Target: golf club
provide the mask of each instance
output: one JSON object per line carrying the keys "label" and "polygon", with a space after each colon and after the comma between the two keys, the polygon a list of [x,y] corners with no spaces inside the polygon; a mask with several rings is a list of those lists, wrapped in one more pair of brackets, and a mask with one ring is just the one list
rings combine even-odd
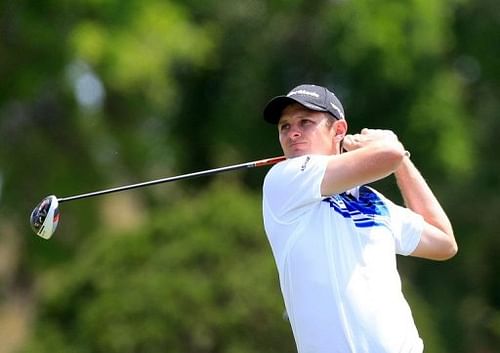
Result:
{"label": "golf club", "polygon": [[216,174],[229,171],[272,165],[287,159],[283,156],[249,162],[196,172],[149,181],[92,192],[66,197],[58,198],[54,195],[46,196],[33,210],[30,217],[30,223],[33,230],[37,235],[45,239],[50,239],[56,230],[60,217],[59,204],[65,202],[128,190],[137,188],[191,178]]}

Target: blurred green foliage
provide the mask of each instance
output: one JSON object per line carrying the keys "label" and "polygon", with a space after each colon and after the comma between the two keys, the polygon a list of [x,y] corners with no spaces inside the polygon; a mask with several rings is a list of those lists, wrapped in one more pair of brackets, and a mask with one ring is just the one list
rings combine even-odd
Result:
{"label": "blurred green foliage", "polygon": [[[495,45],[500,21],[500,4],[492,0],[333,1],[277,0],[206,1],[174,0],[4,1],[0,6],[0,249],[15,250],[16,260],[0,262],[0,305],[8,306],[12,297],[24,294],[33,299],[34,315],[27,318],[28,334],[20,346],[26,352],[257,352],[294,352],[294,346],[288,323],[282,320],[282,304],[272,257],[261,226],[260,186],[266,170],[193,180],[128,192],[127,197],[109,196],[61,205],[61,224],[50,242],[33,237],[27,221],[30,210],[47,194],[63,196],[281,154],[274,128],[263,123],[260,112],[268,99],[304,82],[330,86],[343,101],[351,131],[366,127],[394,129],[450,214],[459,243],[459,255],[445,264],[401,257],[399,262],[406,292],[429,352],[493,352],[500,344],[500,332],[499,227],[500,200],[495,191],[500,187],[498,150],[500,87],[499,45]],[[376,187],[397,201],[400,197],[392,178],[377,183]]]}
{"label": "blurred green foliage", "polygon": [[42,281],[42,301],[39,317],[41,324],[32,343],[27,346],[26,352],[215,352],[273,352],[292,351],[294,346],[287,323],[282,318],[283,307],[279,295],[269,295],[279,291],[273,260],[265,239],[260,218],[260,199],[232,182],[214,184],[195,197],[186,196],[182,200],[159,209],[152,214],[147,225],[132,233],[108,234],[98,231],[80,244],[81,251],[70,266],[63,266],[47,274]]}

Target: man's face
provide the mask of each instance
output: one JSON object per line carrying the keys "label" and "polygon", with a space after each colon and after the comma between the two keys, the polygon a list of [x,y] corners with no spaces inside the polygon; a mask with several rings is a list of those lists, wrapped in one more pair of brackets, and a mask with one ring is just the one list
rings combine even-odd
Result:
{"label": "man's face", "polygon": [[296,102],[287,106],[283,111],[280,119],[278,123],[279,139],[283,152],[287,158],[291,158],[307,154],[319,154],[326,155],[333,154],[335,150],[333,123],[326,113],[309,110]]}

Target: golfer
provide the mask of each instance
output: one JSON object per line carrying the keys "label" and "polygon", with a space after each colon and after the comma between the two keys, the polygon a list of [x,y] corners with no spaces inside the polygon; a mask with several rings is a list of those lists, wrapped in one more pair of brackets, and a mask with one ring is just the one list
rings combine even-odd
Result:
{"label": "golfer", "polygon": [[[401,291],[401,283],[396,264],[396,254],[439,260],[449,259],[457,253],[457,246],[450,221],[426,182],[411,161],[409,153],[391,130],[364,129],[358,134],[347,134],[348,126],[341,103],[334,94],[326,88],[314,85],[301,85],[291,90],[287,95],[273,98],[265,107],[264,117],[267,122],[277,125],[280,143],[287,160],[272,167],[266,176],[263,187],[263,212],[265,229],[276,261],[283,297],[299,353],[419,353],[423,351],[423,344],[414,322],[410,308]],[[366,184],[387,177],[394,174],[406,207],[397,205]]]}

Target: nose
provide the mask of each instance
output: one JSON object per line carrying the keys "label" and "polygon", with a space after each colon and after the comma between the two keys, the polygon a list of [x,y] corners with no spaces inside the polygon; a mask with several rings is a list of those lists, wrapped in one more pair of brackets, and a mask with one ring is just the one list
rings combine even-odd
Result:
{"label": "nose", "polygon": [[290,140],[294,140],[300,137],[301,136],[301,132],[300,129],[294,126],[293,126],[289,129],[288,133],[288,137]]}

